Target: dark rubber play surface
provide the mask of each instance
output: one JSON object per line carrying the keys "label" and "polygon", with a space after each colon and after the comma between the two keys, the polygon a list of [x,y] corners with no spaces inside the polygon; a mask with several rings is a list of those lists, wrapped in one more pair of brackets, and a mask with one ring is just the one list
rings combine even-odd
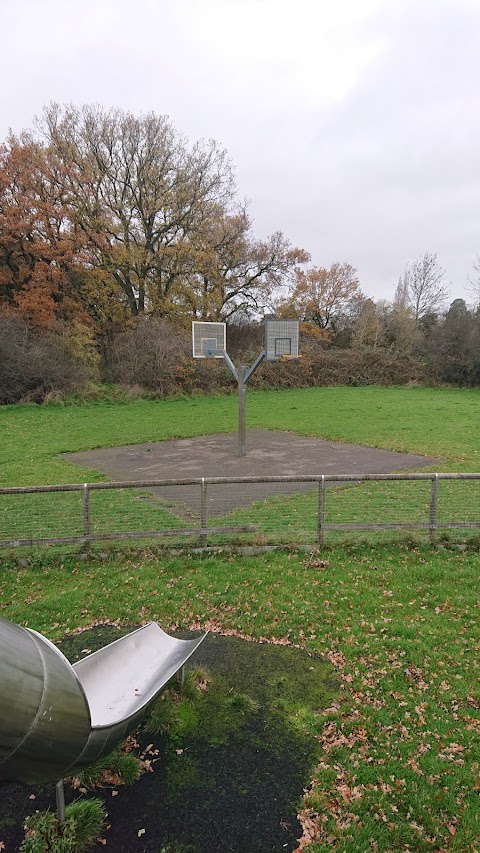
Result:
{"label": "dark rubber play surface", "polygon": [[[202,667],[210,681],[207,690],[185,700],[184,709],[163,733],[145,731],[139,734],[140,751],[150,747],[148,754],[154,757],[153,772],[147,772],[132,786],[111,786],[98,788],[86,795],[102,798],[109,815],[103,842],[96,842],[91,849],[120,853],[281,853],[293,853],[303,832],[297,817],[297,807],[318,758],[318,744],[292,722],[298,709],[313,714],[330,705],[340,688],[332,665],[295,647],[249,642],[239,637],[210,634],[187,667]],[[0,838],[7,852],[20,849],[23,819],[37,809],[55,808],[54,785],[34,786],[0,783]],[[82,656],[86,646],[93,651],[127,631],[101,625],[71,637],[59,645],[72,661]],[[67,804],[80,795],[67,784],[65,793]]]}
{"label": "dark rubber play surface", "polygon": [[[101,472],[114,481],[129,481],[197,478],[201,477],[294,476],[341,474],[380,474],[417,469],[435,464],[438,460],[422,456],[307,437],[288,432],[254,429],[247,432],[247,456],[238,457],[238,433],[218,434],[187,439],[171,440],[64,454],[67,461]],[[311,490],[312,483],[293,483],[285,484],[266,483],[262,484],[219,485],[209,486],[208,509],[210,515],[220,514],[238,507],[249,506],[252,502],[280,494]],[[195,512],[199,511],[199,486],[168,486],[156,491],[155,496]]]}

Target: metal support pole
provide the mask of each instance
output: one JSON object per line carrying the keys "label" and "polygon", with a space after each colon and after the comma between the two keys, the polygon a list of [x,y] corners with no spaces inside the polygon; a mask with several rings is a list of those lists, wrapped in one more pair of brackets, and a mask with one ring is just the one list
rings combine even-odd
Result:
{"label": "metal support pole", "polygon": [[239,456],[242,457],[246,455],[246,385],[244,379],[245,373],[245,369],[243,365],[239,365],[237,369],[239,403]]}
{"label": "metal support pole", "polygon": [[317,533],[317,540],[319,544],[323,544],[324,534],[323,529],[325,513],[325,476],[321,474],[321,479],[319,480],[318,501],[318,510]]}
{"label": "metal support pole", "polygon": [[242,457],[246,455],[246,386],[249,378],[261,363],[266,356],[265,349],[260,353],[253,364],[250,368],[241,364],[236,368],[225,349],[221,353],[232,374],[237,381],[238,386],[239,404],[239,456]]}
{"label": "metal support pole", "polygon": [[255,361],[251,367],[244,369],[244,384],[246,384],[251,375],[252,375],[263,360],[266,356],[266,352],[264,349],[257,357]]}
{"label": "metal support pole", "polygon": [[238,381],[238,377],[237,370],[231,359],[226,351],[222,351],[221,353],[225,362],[229,368],[233,376]]}
{"label": "metal support pole", "polygon": [[60,824],[63,824],[65,821],[65,807],[64,786],[63,779],[56,782],[56,807],[57,817]]}
{"label": "metal support pole", "polygon": [[436,530],[438,506],[438,474],[434,474],[432,478],[432,483],[430,499],[429,528],[429,535],[430,543],[434,541],[436,534]]}

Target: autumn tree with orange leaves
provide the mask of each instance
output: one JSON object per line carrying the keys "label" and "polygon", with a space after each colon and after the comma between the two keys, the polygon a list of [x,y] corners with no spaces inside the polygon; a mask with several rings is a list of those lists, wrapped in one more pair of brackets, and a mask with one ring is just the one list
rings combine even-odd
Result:
{"label": "autumn tree with orange leaves", "polygon": [[317,328],[321,337],[329,338],[337,331],[342,320],[355,304],[355,301],[364,296],[361,291],[356,269],[351,264],[335,262],[329,268],[311,267],[305,271],[300,269],[296,270],[295,283],[288,297],[279,303],[278,309],[282,316],[289,315],[299,317],[304,323]]}
{"label": "autumn tree with orange leaves", "polygon": [[4,312],[19,316],[36,326],[51,327],[59,320],[70,320],[81,313],[81,305],[69,276],[69,271],[78,260],[86,244],[86,237],[72,222],[69,215],[69,194],[68,181],[63,165],[52,152],[26,134],[18,139],[12,136],[0,150],[0,306]]}
{"label": "autumn tree with orange leaves", "polygon": [[18,313],[35,325],[51,326],[56,322],[87,317],[100,336],[121,330],[130,318],[151,314],[188,325],[191,319],[227,319],[240,312],[244,315],[270,309],[276,289],[290,280],[297,265],[309,259],[305,251],[293,247],[280,231],[262,241],[254,238],[245,205],[238,201],[231,165],[226,154],[213,140],[190,145],[165,117],[152,114],[137,117],[117,109],[49,105],[36,125],[36,131],[10,138],[0,151],[0,304],[2,311]]}
{"label": "autumn tree with orange leaves", "polygon": [[190,144],[173,126],[167,117],[150,114],[137,117],[121,110],[87,106],[80,108],[50,105],[37,125],[50,149],[62,164],[69,187],[69,208],[71,221],[88,239],[92,266],[97,272],[97,283],[115,294],[133,318],[146,313],[187,322],[193,318],[226,319],[240,309],[260,310],[269,302],[272,286],[289,276],[296,265],[307,257],[305,252],[293,248],[280,232],[262,242],[252,238],[250,221],[243,205],[238,202],[232,168],[226,153],[212,140]]}

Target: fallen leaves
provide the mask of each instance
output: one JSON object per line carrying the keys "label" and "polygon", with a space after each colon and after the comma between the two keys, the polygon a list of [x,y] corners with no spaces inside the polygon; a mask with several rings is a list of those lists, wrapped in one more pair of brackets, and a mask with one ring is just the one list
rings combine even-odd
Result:
{"label": "fallen leaves", "polygon": [[344,732],[339,729],[336,721],[326,723],[321,734],[317,737],[324,752],[328,754],[331,750],[343,747],[350,749],[357,743],[366,743],[368,739],[365,728],[359,727],[348,734],[344,734]]}
{"label": "fallen leaves", "polygon": [[319,839],[321,834],[322,824],[320,816],[312,809],[307,807],[303,809],[298,813],[297,817],[301,825],[303,832],[298,845],[295,849],[294,853],[301,853],[306,847]]}
{"label": "fallen leaves", "polygon": [[[369,842],[372,850],[382,849],[381,836],[388,849],[446,851],[454,835],[458,838],[460,818],[468,792],[468,785],[460,785],[456,802],[458,814],[453,811],[449,798],[453,767],[466,767],[467,746],[462,736],[480,733],[479,701],[472,692],[460,692],[469,665],[462,662],[465,653],[472,651],[471,669],[477,668],[472,649],[478,649],[470,629],[468,640],[462,638],[465,628],[462,603],[461,627],[451,630],[447,621],[456,613],[451,598],[443,598],[444,604],[436,609],[423,598],[409,600],[410,612],[397,622],[382,614],[395,606],[407,606],[408,598],[397,602],[398,588],[390,585],[379,591],[377,600],[382,602],[374,617],[366,612],[351,616],[325,621],[324,654],[341,676],[343,694],[323,712],[328,719],[316,736],[322,751],[322,759],[298,816],[303,832],[296,853],[314,843],[340,851],[355,838],[356,829],[371,821],[383,828],[373,832]],[[402,767],[404,778],[383,775],[374,783],[368,781],[368,767],[377,767],[384,775],[391,766]],[[478,764],[469,790],[479,795]],[[338,604],[331,595],[325,604],[334,611]],[[456,732],[447,744],[441,732]],[[453,683],[457,694],[447,701],[441,697],[453,694]],[[419,797],[430,806],[418,808]],[[398,643],[393,642],[395,629],[399,631]]]}
{"label": "fallen leaves", "polygon": [[421,690],[429,690],[429,684],[424,680],[422,670],[418,667],[414,666],[410,666],[405,669],[405,674],[407,679],[412,682]]}
{"label": "fallen leaves", "polygon": [[322,570],[328,568],[330,565],[330,561],[321,557],[318,549],[314,548],[310,553],[309,557],[305,560],[303,565],[307,569],[318,569]]}
{"label": "fallen leaves", "polygon": [[438,757],[443,760],[447,761],[453,764],[462,765],[465,763],[463,755],[465,748],[463,745],[456,743],[451,743],[445,747],[438,753]]}

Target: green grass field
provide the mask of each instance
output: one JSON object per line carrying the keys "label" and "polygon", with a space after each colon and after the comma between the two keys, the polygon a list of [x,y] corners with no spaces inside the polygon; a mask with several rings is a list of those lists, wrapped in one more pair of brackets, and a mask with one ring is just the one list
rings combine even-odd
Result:
{"label": "green grass field", "polygon": [[[282,429],[324,438],[399,451],[420,453],[445,459],[442,470],[479,471],[478,425],[480,418],[480,394],[475,390],[365,387],[353,388],[333,387],[285,391],[247,392],[247,425],[251,428]],[[130,403],[103,403],[78,406],[5,406],[0,409],[0,486],[92,481],[100,479],[97,473],[73,466],[59,457],[60,453],[237,430],[237,399],[235,395],[167,401],[137,401]]]}
{"label": "green grass field", "polygon": [[[209,556],[170,556],[159,551],[120,550],[79,561],[74,554],[34,554],[19,567],[14,555],[4,554],[0,571],[1,614],[8,618],[47,633],[53,640],[98,620],[117,620],[127,625],[155,618],[164,628],[202,626],[259,638],[287,640],[324,656],[335,668],[342,686],[330,707],[317,713],[297,707],[289,723],[310,736],[318,748],[305,800],[299,805],[309,853],[427,851],[480,852],[480,637],[479,556],[473,545],[462,549],[378,544],[326,547],[311,555],[285,551],[249,557],[223,553]],[[287,392],[251,393],[247,401],[249,426],[289,429],[312,435],[441,457],[443,471],[477,471],[480,395],[474,391],[361,388],[331,388]],[[77,407],[7,407],[0,410],[1,485],[69,482],[100,479],[92,472],[77,469],[57,456],[60,452],[236,429],[236,397]],[[295,510],[305,516],[311,496],[303,494],[296,499]],[[347,501],[347,492],[360,494],[359,508],[369,493],[354,487],[339,492],[339,500]],[[119,507],[128,522],[129,501]],[[282,498],[277,500],[276,514],[281,516]]]}
{"label": "green grass field", "polygon": [[[477,441],[480,404],[478,392],[460,390],[368,387],[364,388],[328,388],[273,392],[252,392],[248,398],[248,426],[275,429],[285,429],[338,441],[358,443],[391,450],[415,452],[440,458],[434,469],[441,471],[478,471]],[[98,472],[71,464],[61,457],[61,453],[233,430],[237,428],[237,397],[233,395],[162,402],[103,403],[79,406],[26,406],[4,407],[0,413],[0,486],[93,482],[104,479]],[[329,490],[325,523],[365,523],[429,521],[429,484],[386,484]],[[81,494],[67,494],[0,497],[0,540],[82,535]],[[315,543],[317,532],[317,497],[315,492],[257,502],[251,509],[233,512],[217,522],[229,525],[257,525],[257,543]],[[169,505],[146,500],[142,491],[96,493],[92,501],[92,532],[100,534],[127,530],[178,529],[185,525]],[[477,521],[479,486],[475,483],[442,484],[440,491],[439,521]],[[212,544],[224,544],[229,537],[213,536]],[[251,535],[238,534],[237,541],[250,541]],[[370,539],[386,538],[383,533],[369,533]],[[200,519],[193,519],[189,526],[198,526]]]}

